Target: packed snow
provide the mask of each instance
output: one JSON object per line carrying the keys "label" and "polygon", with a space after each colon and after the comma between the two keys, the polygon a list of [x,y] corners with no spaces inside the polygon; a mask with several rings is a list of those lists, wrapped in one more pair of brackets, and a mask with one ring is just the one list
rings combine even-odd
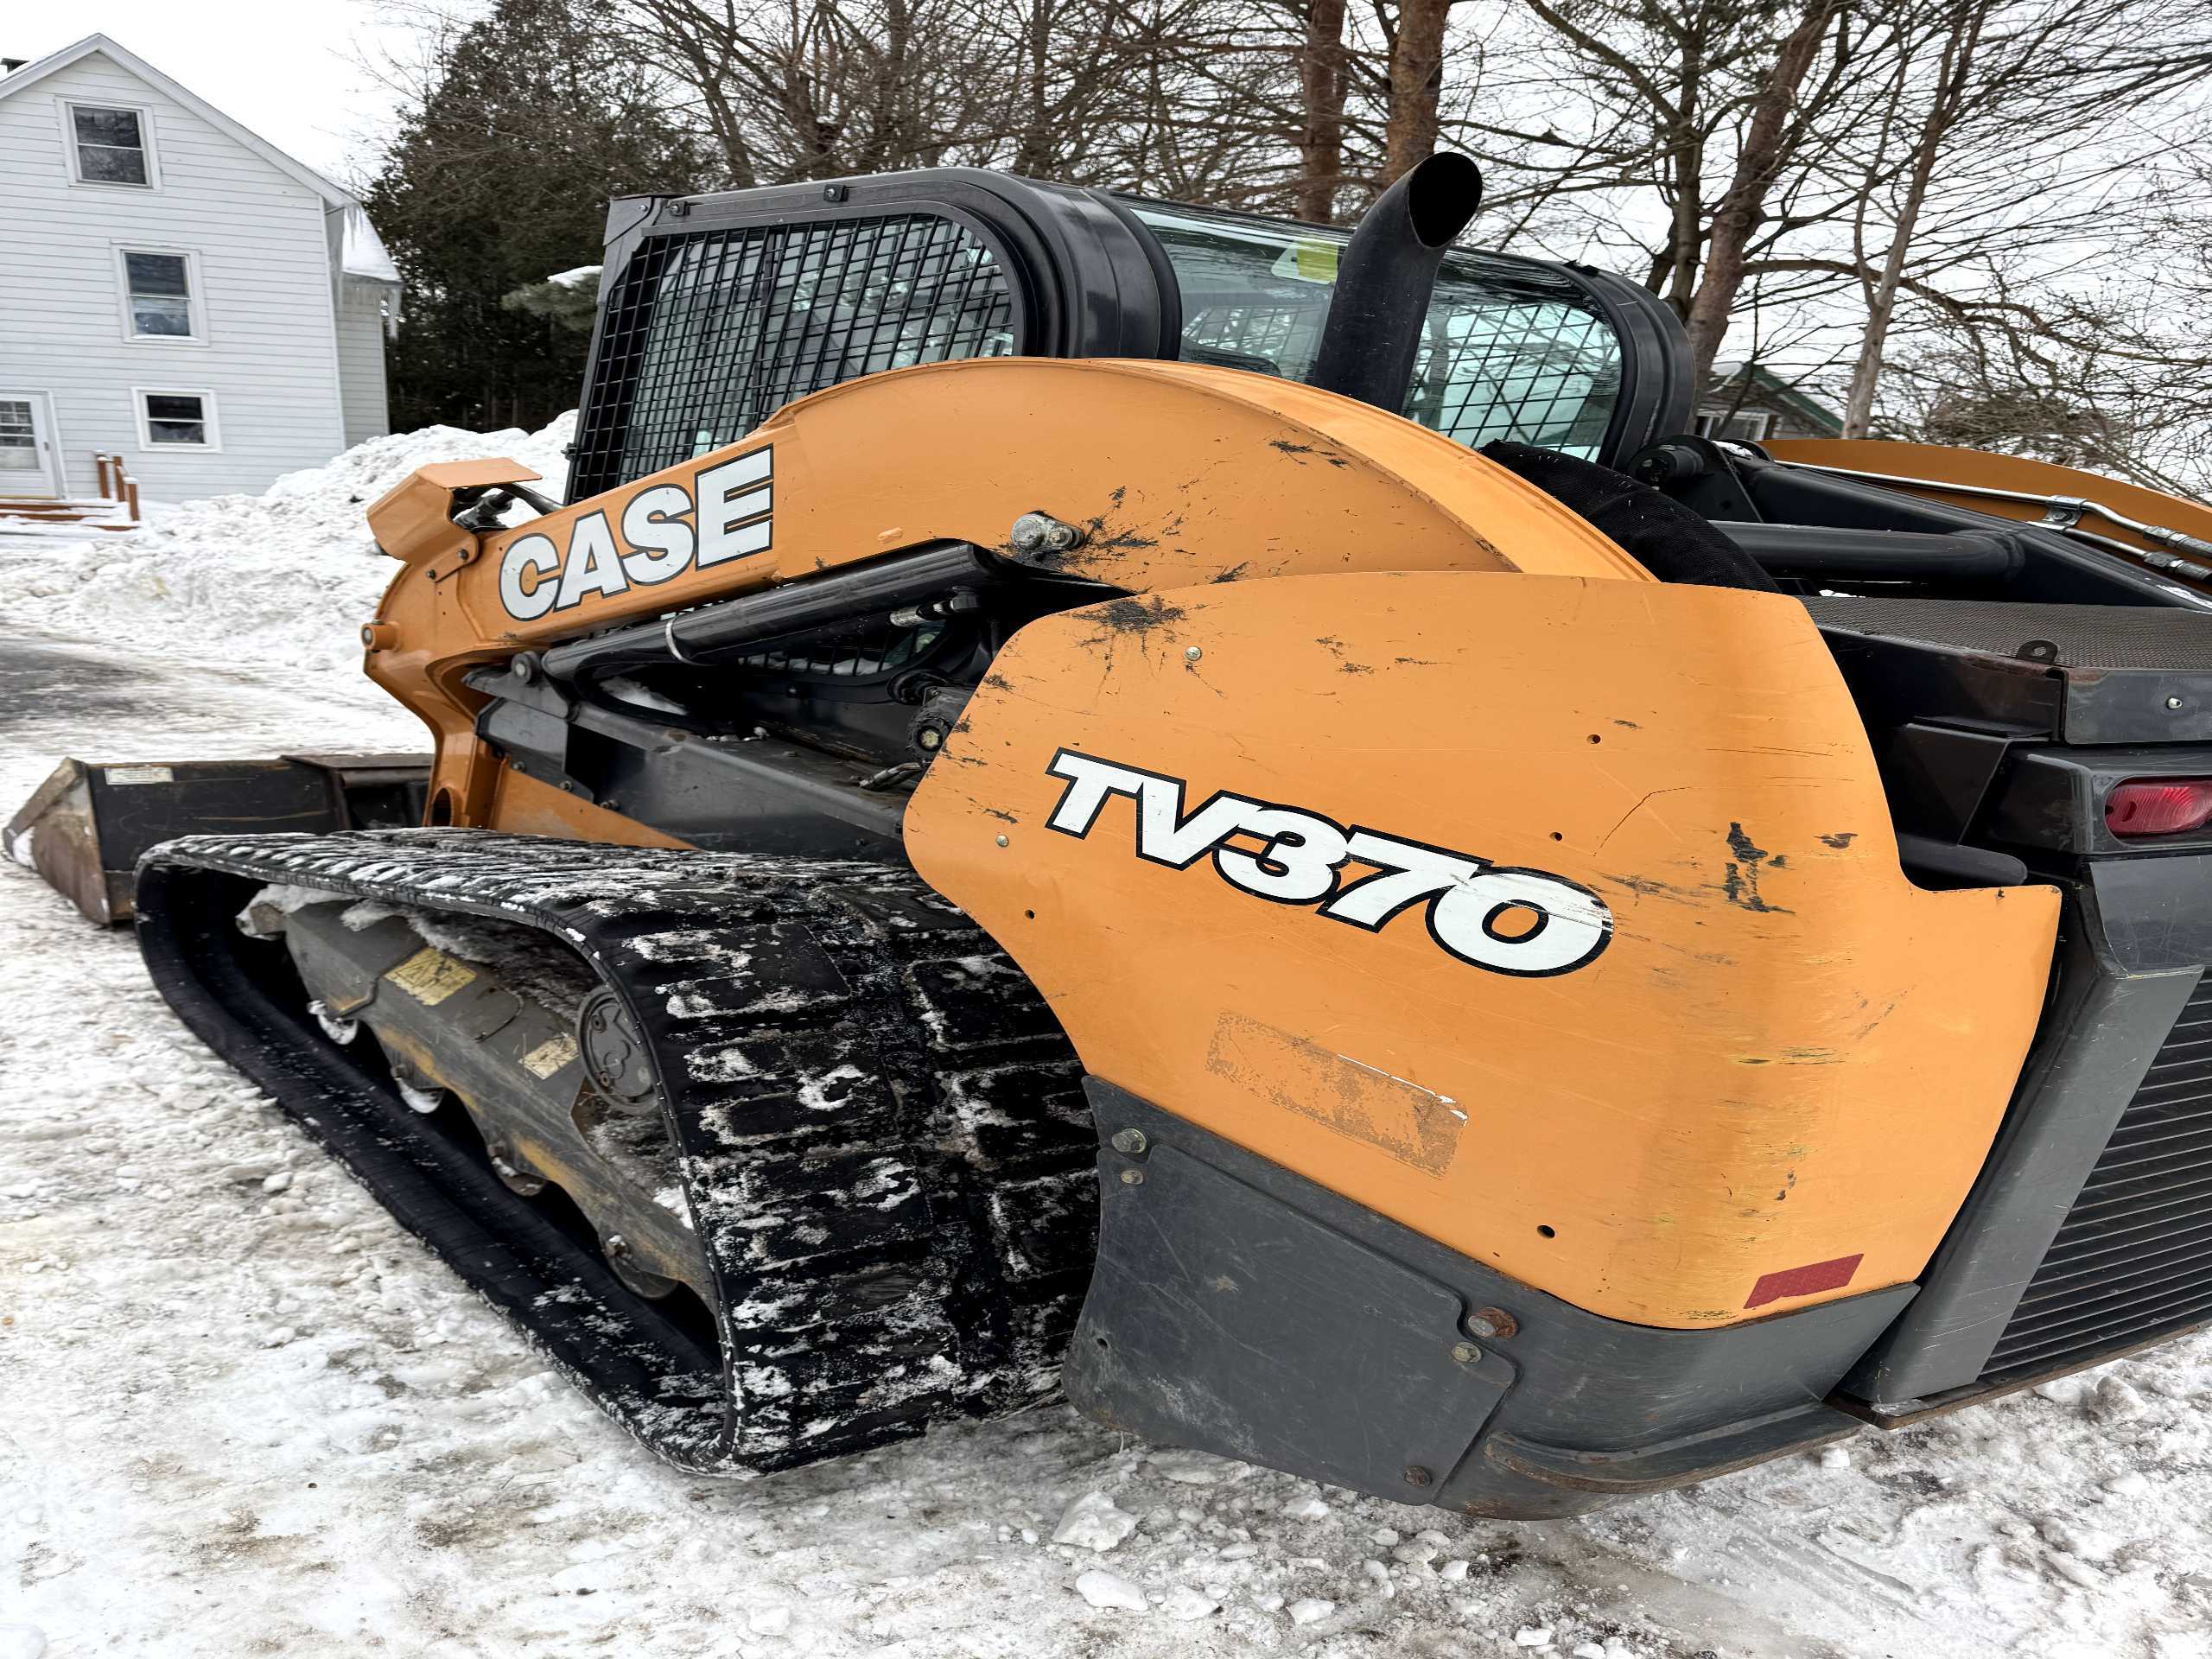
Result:
{"label": "packed snow", "polygon": [[[1578,1659],[2212,1659],[2212,1340],[2201,1337],[1980,1408],[1564,1522],[1508,1524],[1405,1507],[1104,1430],[1059,1406],[755,1483],[697,1481],[652,1463],[165,1010],[125,934],[97,931],[26,870],[0,867],[0,1659],[92,1655],[229,1659],[248,1654],[882,1659],[1573,1655]],[[357,524],[359,507],[419,461],[499,453],[556,468],[561,427],[537,435],[437,432],[379,441],[264,494],[156,510],[143,533],[79,542],[1,536],[0,813],[24,797],[64,752],[115,760],[409,744],[416,728],[359,680],[353,632],[389,573]]]}
{"label": "packed snow", "polygon": [[323,467],[284,475],[259,496],[235,493],[182,504],[148,503],[141,530],[73,539],[48,528],[33,535],[0,531],[0,571],[7,583],[6,623],[113,643],[149,655],[308,671],[318,677],[359,682],[359,632],[398,567],[376,549],[363,516],[366,508],[420,465],[469,459],[511,457],[544,476],[539,492],[557,498],[565,489],[572,412],[534,434],[516,429],[481,434],[442,426],[370,440]]}

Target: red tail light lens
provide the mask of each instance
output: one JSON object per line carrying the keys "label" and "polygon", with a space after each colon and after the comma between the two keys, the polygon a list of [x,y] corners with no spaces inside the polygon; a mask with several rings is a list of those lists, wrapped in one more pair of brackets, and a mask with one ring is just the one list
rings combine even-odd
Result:
{"label": "red tail light lens", "polygon": [[2133,780],[2115,787],[2107,798],[2105,808],[2106,824],[2115,836],[2127,837],[2159,836],[2200,830],[2212,821],[2212,779]]}

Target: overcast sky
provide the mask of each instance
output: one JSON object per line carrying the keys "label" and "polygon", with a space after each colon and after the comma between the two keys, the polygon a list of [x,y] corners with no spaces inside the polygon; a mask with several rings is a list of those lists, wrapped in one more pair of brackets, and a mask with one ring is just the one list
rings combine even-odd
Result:
{"label": "overcast sky", "polygon": [[295,158],[345,181],[366,157],[366,141],[391,114],[392,97],[353,60],[357,55],[404,52],[411,31],[392,14],[398,9],[367,0],[219,0],[213,5],[178,4],[175,0],[0,0],[0,57],[36,59],[95,32],[105,34]]}

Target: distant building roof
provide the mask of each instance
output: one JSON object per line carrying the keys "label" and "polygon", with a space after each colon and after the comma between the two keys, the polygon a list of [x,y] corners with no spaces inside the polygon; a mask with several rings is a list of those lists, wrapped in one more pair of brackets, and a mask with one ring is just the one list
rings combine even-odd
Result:
{"label": "distant building roof", "polygon": [[1781,377],[1762,365],[1722,362],[1713,365],[1708,386],[1700,402],[1700,410],[1722,410],[1738,401],[1767,408],[1786,410],[1801,423],[1822,435],[1840,436],[1843,427],[1842,415],[1797,385]]}

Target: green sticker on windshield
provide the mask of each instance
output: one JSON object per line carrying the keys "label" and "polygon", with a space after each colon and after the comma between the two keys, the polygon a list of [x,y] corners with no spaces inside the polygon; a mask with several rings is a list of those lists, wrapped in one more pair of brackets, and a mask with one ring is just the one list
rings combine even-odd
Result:
{"label": "green sticker on windshield", "polygon": [[1330,285],[1337,279],[1340,248],[1337,243],[1316,240],[1301,240],[1285,249],[1270,266],[1275,276]]}

